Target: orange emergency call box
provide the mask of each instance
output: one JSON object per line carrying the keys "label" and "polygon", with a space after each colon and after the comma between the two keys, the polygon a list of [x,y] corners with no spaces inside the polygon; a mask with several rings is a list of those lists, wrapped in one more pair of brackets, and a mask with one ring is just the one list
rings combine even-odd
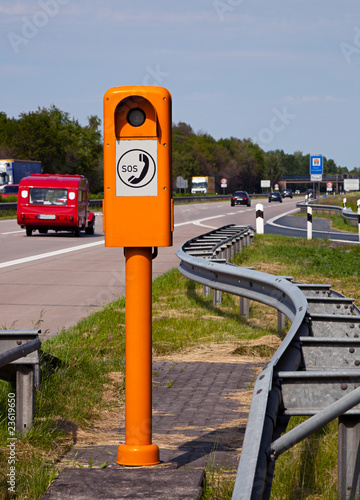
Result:
{"label": "orange emergency call box", "polygon": [[172,137],[171,96],[168,90],[162,87],[142,86],[131,86],[127,87],[115,87],[108,90],[104,97],[104,219],[105,247],[159,247],[172,246],[173,218],[172,185]]}

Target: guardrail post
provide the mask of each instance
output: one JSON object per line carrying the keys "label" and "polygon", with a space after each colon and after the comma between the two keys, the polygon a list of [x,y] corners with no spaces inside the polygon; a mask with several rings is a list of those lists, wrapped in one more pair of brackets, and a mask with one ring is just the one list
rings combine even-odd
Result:
{"label": "guardrail post", "polygon": [[282,312],[278,311],[277,315],[278,321],[278,331],[280,332],[285,328],[286,324],[286,317]]}
{"label": "guardrail post", "polygon": [[233,259],[235,255],[236,241],[232,240],[231,242],[230,251],[230,259]]}
{"label": "guardrail post", "polygon": [[263,205],[261,204],[256,204],[256,232],[259,234],[264,234],[264,218]]}
{"label": "guardrail post", "polygon": [[359,458],[360,440],[360,421],[358,416],[349,416],[343,415],[339,417],[338,440],[338,498],[346,500],[354,499],[360,497],[360,462]]}
{"label": "guardrail post", "polygon": [[23,365],[18,365],[16,375],[16,429],[18,432],[25,433],[32,425],[34,414],[34,367]]}
{"label": "guardrail post", "polygon": [[240,250],[240,245],[241,239],[242,238],[238,237],[236,239],[236,244],[235,253],[238,253]]}
{"label": "guardrail post", "polygon": [[240,297],[240,315],[245,317],[249,317],[250,301],[249,299],[244,297]]}
{"label": "guardrail post", "polygon": [[215,306],[219,304],[221,304],[222,300],[222,292],[219,290],[213,289],[213,305]]}
{"label": "guardrail post", "polygon": [[211,288],[207,286],[203,285],[203,297],[210,297],[211,293]]}
{"label": "guardrail post", "polygon": [[307,239],[310,240],[312,239],[312,209],[311,207],[307,207]]}

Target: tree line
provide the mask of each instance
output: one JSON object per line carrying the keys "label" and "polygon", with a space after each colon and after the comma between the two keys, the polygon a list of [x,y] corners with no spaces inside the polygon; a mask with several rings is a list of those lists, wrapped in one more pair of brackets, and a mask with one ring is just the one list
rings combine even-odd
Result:
{"label": "tree line", "polygon": [[[4,112],[0,112],[0,158],[11,158],[42,161],[43,173],[84,174],[89,180],[92,193],[103,191],[103,150],[100,118],[93,116],[88,117],[88,122],[84,127],[66,112],[59,110],[55,105],[48,108],[38,108],[35,112],[21,113],[18,118],[10,118]],[[309,176],[310,155],[297,151],[291,154],[286,153],[282,150],[265,151],[250,139],[240,139],[233,137],[216,140],[210,135],[204,132],[195,133],[189,124],[181,122],[173,125],[173,178],[182,177],[190,182],[192,176],[213,176],[219,186],[221,177],[228,180],[228,190],[243,189],[251,193],[261,191],[260,180],[270,180],[272,185],[284,176]],[[337,165],[333,159],[324,158],[324,174],[335,174],[348,173],[348,168]],[[355,168],[350,173],[359,174],[360,169]]]}
{"label": "tree line", "polygon": [[81,174],[87,176],[92,192],[103,191],[102,137],[101,132],[101,120],[96,116],[89,116],[87,126],[81,126],[76,119],[70,118],[69,114],[60,110],[53,105],[49,108],[39,108],[35,112],[21,113],[18,118],[9,118],[4,112],[0,112],[0,158],[5,159],[9,158],[41,161],[43,173],[72,174]]}
{"label": "tree line", "polygon": [[[181,122],[173,126],[173,177],[180,176],[190,181],[191,176],[198,175],[214,176],[219,187],[221,178],[227,178],[228,192],[238,189],[243,189],[250,193],[261,192],[261,180],[270,180],[272,186],[285,176],[310,176],[310,154],[303,154],[300,150],[290,154],[278,149],[266,152],[258,145],[253,143],[251,139],[240,139],[233,137],[216,140],[206,133],[200,132],[195,134],[190,125]],[[347,168],[337,165],[334,160],[323,157],[323,171],[324,175],[349,173]],[[355,168],[350,173],[359,174],[360,169]]]}

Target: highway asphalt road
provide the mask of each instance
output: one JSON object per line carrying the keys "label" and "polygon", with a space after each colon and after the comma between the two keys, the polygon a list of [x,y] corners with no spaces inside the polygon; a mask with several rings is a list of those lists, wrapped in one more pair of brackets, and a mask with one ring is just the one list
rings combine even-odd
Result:
{"label": "highway asphalt road", "polygon": [[[265,233],[307,238],[307,219],[306,215],[302,217],[294,217],[290,215],[283,215],[285,216],[278,217],[268,220],[265,229]],[[312,238],[321,238],[330,239],[336,241],[341,241],[345,243],[359,243],[359,237],[358,233],[351,233],[339,231],[332,229],[331,228],[330,220],[313,217],[312,222]]]}
{"label": "highway asphalt road", "polygon": [[[64,328],[68,328],[109,302],[124,294],[125,268],[122,248],[105,248],[102,227],[102,214],[97,214],[95,235],[83,235],[79,238],[65,233],[34,234],[30,237],[25,236],[25,231],[18,226],[15,220],[0,220],[1,253],[0,258],[1,314],[0,329],[24,329],[41,328],[43,339],[55,335]],[[249,224],[255,226],[255,203],[263,203],[265,224],[269,220],[293,211],[297,200],[286,198],[282,204],[268,203],[266,199],[253,201],[251,207],[241,206],[231,207],[229,201],[197,204],[175,205],[174,245],[168,248],[159,248],[159,255],[153,262],[153,278],[177,265],[179,261],[175,254],[178,248],[189,239],[221,226],[232,223],[243,225]]]}

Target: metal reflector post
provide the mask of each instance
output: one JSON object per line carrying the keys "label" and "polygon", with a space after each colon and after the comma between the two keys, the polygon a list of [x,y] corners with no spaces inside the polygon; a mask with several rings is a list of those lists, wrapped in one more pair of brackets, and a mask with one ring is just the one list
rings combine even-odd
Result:
{"label": "metal reflector post", "polygon": [[310,240],[312,239],[312,209],[311,207],[307,207],[307,239]]}
{"label": "metal reflector post", "polygon": [[125,384],[125,444],[118,446],[117,459],[118,464],[133,466],[153,465],[159,463],[159,447],[152,443],[152,341],[152,248],[143,248],[125,248],[126,268],[126,351]]}

